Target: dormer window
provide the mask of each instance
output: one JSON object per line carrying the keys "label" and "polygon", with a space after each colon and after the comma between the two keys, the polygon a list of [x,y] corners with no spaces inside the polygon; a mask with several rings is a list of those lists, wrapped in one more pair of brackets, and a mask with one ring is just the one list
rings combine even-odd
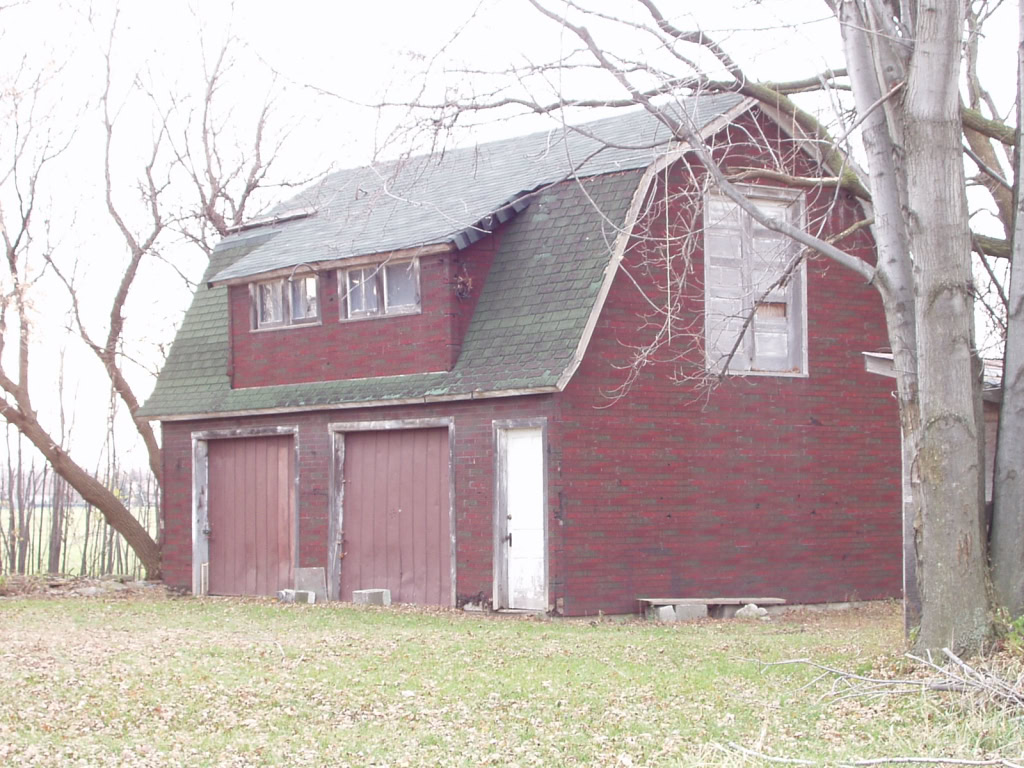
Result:
{"label": "dormer window", "polygon": [[410,261],[382,263],[340,271],[339,288],[341,293],[342,319],[353,319],[384,315],[411,314],[420,312],[419,264],[415,259]]}
{"label": "dormer window", "polygon": [[315,323],[319,321],[318,276],[313,275],[263,282],[252,285],[253,307],[253,327],[260,330],[278,328]]}

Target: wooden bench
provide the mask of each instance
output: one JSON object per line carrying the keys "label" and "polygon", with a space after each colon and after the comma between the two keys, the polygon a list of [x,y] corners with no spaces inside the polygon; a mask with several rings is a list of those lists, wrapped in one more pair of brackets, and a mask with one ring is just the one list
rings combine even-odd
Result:
{"label": "wooden bench", "polygon": [[674,608],[678,606],[693,606],[696,610],[685,618],[700,618],[699,607],[706,609],[706,615],[712,618],[730,618],[743,606],[751,603],[761,607],[771,605],[785,605],[785,599],[774,597],[723,597],[701,598],[649,598],[643,597],[637,599],[640,606],[640,612],[650,618],[655,608],[670,606]]}

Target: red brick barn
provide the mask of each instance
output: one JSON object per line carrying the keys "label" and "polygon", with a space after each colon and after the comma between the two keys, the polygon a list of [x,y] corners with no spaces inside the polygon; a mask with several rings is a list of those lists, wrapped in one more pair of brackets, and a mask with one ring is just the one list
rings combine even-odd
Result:
{"label": "red brick barn", "polygon": [[[222,594],[268,594],[293,584],[296,568],[324,568],[330,596],[350,600],[354,588],[387,587],[396,601],[555,611],[568,615],[633,612],[640,596],[772,595],[808,603],[896,597],[901,585],[899,425],[890,382],[865,372],[861,353],[888,349],[880,299],[859,277],[813,255],[803,259],[789,241],[762,227],[709,185],[700,164],[646,114],[635,112],[574,129],[527,136],[371,168],[339,172],[218,245],[144,413],[162,423],[164,454],[163,572],[169,584]],[[839,235],[865,216],[858,203],[843,191],[786,188],[750,169],[816,173],[810,152],[752,102],[725,95],[688,104],[691,116],[726,168],[749,176],[749,195],[759,206],[827,238]],[[855,228],[840,244],[871,259],[868,230]]]}

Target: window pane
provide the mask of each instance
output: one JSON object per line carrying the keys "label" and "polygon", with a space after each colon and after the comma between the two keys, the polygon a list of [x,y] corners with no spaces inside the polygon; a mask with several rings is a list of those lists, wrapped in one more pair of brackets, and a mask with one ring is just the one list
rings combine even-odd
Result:
{"label": "window pane", "polygon": [[368,267],[368,268],[348,270],[348,300],[349,316],[367,315],[379,313],[379,300],[376,275],[378,267]]}
{"label": "window pane", "polygon": [[388,311],[416,308],[419,304],[418,282],[416,278],[416,265],[414,261],[405,263],[385,265],[385,281],[387,289],[387,305]]}
{"label": "window pane", "polygon": [[258,285],[258,326],[263,326],[283,323],[283,308],[282,281],[270,283],[263,283]]}
{"label": "window pane", "polygon": [[318,277],[312,276],[291,281],[291,305],[293,321],[314,320],[318,318],[318,299],[317,295]]}
{"label": "window pane", "polygon": [[785,320],[787,316],[787,305],[783,302],[774,302],[764,301],[756,309],[756,321]]}

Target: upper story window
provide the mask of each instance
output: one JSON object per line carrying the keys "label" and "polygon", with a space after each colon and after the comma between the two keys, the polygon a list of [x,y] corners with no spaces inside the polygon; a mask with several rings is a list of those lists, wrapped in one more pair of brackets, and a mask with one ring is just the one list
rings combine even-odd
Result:
{"label": "upper story window", "polygon": [[419,262],[415,259],[410,261],[376,264],[339,271],[339,290],[341,294],[341,319],[347,319],[385,315],[416,313],[420,311]]}
{"label": "upper story window", "polygon": [[257,283],[253,287],[253,327],[257,329],[269,329],[319,322],[318,275],[312,275]]}
{"label": "upper story window", "polygon": [[[729,372],[783,375],[799,375],[807,372],[806,265],[796,260],[801,250],[791,239],[760,224],[727,197],[713,191],[706,196],[704,216],[705,308],[706,359],[709,369],[720,372],[727,367]],[[759,210],[774,218],[786,220],[798,227],[804,226],[803,196],[791,190],[748,186],[745,191]]]}

